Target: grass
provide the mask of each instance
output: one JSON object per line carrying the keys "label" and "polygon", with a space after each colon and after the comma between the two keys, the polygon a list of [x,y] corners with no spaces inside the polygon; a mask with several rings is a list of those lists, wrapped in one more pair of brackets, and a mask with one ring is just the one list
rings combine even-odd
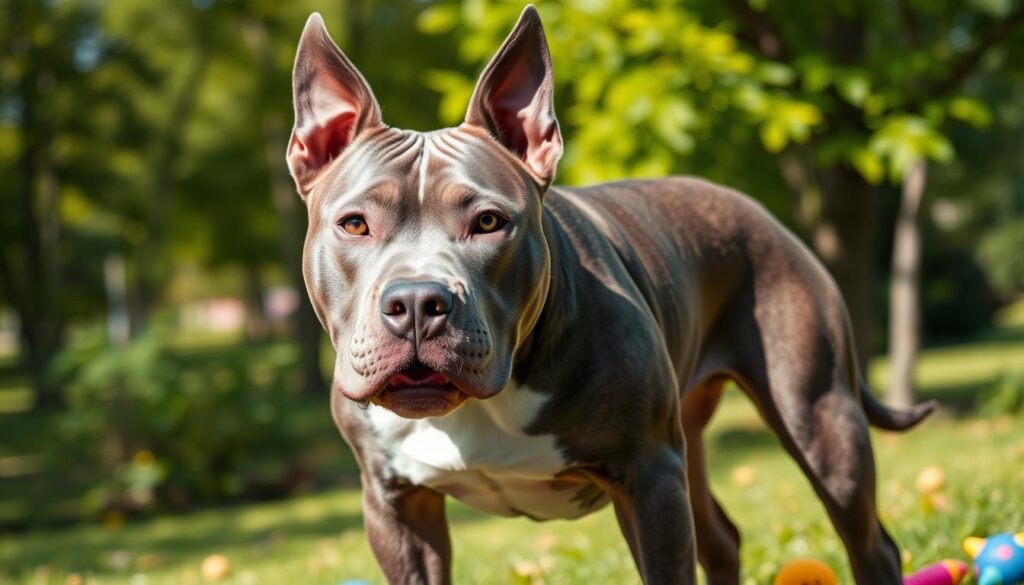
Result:
{"label": "grass", "polygon": [[[231,507],[133,522],[120,528],[95,524],[26,532],[0,537],[0,583],[199,583],[202,558],[216,552],[231,560],[233,570],[224,583],[339,583],[351,578],[383,583],[362,532],[358,491],[337,489],[284,501]],[[907,569],[943,558],[963,558],[959,543],[964,536],[1024,529],[1024,490],[1019,489],[1024,460],[1024,418],[1008,416],[982,419],[965,415],[977,392],[1008,369],[1024,370],[1024,329],[1017,323],[971,343],[926,350],[920,369],[921,392],[953,406],[907,435],[874,434],[879,471],[878,505],[889,529],[902,547]],[[852,583],[841,546],[805,480],[738,392],[728,394],[709,432],[712,483],[722,503],[743,532],[744,582],[767,584],[784,561],[801,556],[818,557],[838,569],[842,583]],[[574,522],[534,523],[528,520],[491,518],[452,502],[449,507],[455,554],[455,578],[459,583],[638,583],[636,572],[610,509]],[[944,468],[947,482],[938,498],[922,498],[913,487],[916,474],[930,464]],[[870,370],[876,387],[883,387],[885,364],[877,364]]]}

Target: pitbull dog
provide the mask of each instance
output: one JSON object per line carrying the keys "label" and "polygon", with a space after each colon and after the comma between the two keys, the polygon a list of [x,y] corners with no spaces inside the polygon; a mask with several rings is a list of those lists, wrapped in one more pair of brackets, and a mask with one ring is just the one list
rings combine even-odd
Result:
{"label": "pitbull dog", "polygon": [[580,517],[611,503],[645,584],[694,583],[697,560],[713,584],[738,584],[739,533],[709,490],[702,435],[728,380],[742,388],[810,480],[844,543],[857,582],[874,585],[901,583],[899,552],[876,513],[874,461],[867,426],[905,430],[928,415],[930,403],[901,413],[878,405],[863,388],[846,308],[835,283],[805,246],[754,201],[732,190],[694,178],[626,181],[584,188],[551,188],[563,144],[554,113],[552,66],[539,15],[529,6],[476,85],[463,125],[426,133],[389,128],[365,79],[331,40],[319,15],[311,15],[300,40],[294,71],[295,124],[287,152],[288,166],[309,212],[303,271],[311,301],[337,352],[332,391],[332,416],[360,462],[367,538],[388,580],[394,583],[450,583],[451,550],[445,514],[446,494],[482,511],[541,519]]}

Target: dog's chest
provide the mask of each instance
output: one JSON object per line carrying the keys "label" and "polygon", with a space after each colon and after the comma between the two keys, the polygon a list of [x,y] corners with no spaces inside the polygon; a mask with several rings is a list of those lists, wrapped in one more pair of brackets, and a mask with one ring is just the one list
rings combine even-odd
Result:
{"label": "dog's chest", "polygon": [[529,435],[523,431],[536,415],[547,397],[522,387],[509,387],[494,397],[484,401],[474,400],[443,418],[414,420],[404,419],[383,408],[374,405],[370,407],[369,419],[375,431],[378,445],[388,453],[393,471],[417,485],[424,485],[456,498],[470,506],[489,513],[504,515],[526,515],[536,519],[575,518],[594,510],[606,502],[603,492],[580,474],[571,471],[572,462],[566,461],[555,445],[555,437],[548,435]]}

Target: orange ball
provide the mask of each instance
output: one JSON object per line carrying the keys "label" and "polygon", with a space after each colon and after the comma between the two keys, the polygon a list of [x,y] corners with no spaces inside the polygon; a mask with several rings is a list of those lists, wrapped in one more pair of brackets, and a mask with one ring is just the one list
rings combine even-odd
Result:
{"label": "orange ball", "polygon": [[838,577],[830,567],[823,562],[813,559],[796,559],[785,564],[776,576],[774,585],[838,585]]}

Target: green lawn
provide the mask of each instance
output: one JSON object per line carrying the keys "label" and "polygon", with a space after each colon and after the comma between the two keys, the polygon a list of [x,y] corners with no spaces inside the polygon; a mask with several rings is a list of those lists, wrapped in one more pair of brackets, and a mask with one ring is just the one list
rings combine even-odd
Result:
{"label": "green lawn", "polygon": [[[135,522],[120,528],[106,528],[98,524],[15,534],[0,538],[0,583],[77,583],[77,573],[88,583],[199,583],[201,559],[214,552],[228,556],[233,570],[224,583],[309,583],[333,585],[351,578],[383,583],[362,534],[358,492],[346,488],[278,502],[225,508]],[[908,435],[874,434],[880,474],[879,499],[882,514],[904,551],[905,562],[910,568],[945,557],[962,558],[959,541],[965,536],[1024,529],[1024,423],[1023,417],[975,418],[966,414],[977,392],[1009,369],[1024,370],[1024,329],[1017,323],[971,343],[926,351],[919,376],[924,394],[953,405]],[[841,547],[803,477],[764,428],[744,398],[734,391],[726,398],[710,432],[709,444],[713,483],[723,503],[744,534],[743,559],[746,583],[767,583],[782,563],[797,556],[819,557],[838,569],[843,583],[851,582]],[[455,504],[450,506],[455,554],[457,583],[638,583],[636,574],[610,509],[576,522],[533,523],[527,520],[490,518]],[[916,474],[927,465],[940,465],[948,479],[937,506],[922,499],[913,488]],[[873,363],[872,379],[881,387],[886,365]],[[736,475],[745,475],[749,483],[737,486]]]}

